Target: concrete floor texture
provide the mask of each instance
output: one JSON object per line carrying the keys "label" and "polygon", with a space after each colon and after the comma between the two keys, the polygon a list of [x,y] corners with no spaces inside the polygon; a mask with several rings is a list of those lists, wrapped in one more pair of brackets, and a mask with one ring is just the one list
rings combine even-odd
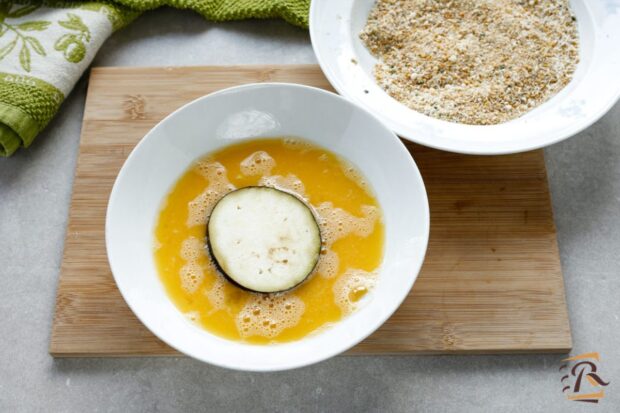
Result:
{"label": "concrete floor texture", "polygon": [[[620,103],[596,124],[571,139],[545,149],[574,342],[573,354],[597,351],[602,357],[598,372],[611,384],[605,388],[606,397],[597,404],[569,401],[562,395],[559,368],[562,355],[339,357],[306,368],[280,373],[247,373],[224,370],[184,358],[70,359],[55,360],[48,355],[48,343],[84,106],[86,77],[82,79],[64,104],[61,112],[31,147],[0,163],[0,412],[157,412],[188,411],[321,412],[497,411],[508,412],[571,411],[620,412],[620,257]],[[107,41],[94,62],[95,66],[140,66],[282,63],[315,63],[307,32],[278,21],[255,21],[219,24],[208,23],[190,12],[164,10],[148,13]]]}

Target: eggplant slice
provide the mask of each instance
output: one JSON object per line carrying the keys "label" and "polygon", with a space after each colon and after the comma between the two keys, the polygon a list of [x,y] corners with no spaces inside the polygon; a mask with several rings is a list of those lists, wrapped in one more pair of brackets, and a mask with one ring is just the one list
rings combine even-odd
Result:
{"label": "eggplant slice", "polygon": [[302,201],[292,194],[270,187],[247,187],[229,193],[220,199],[212,211],[207,227],[207,240],[213,258],[222,272],[234,282],[242,287],[255,292],[268,293],[281,292],[292,288],[304,281],[313,270],[318,261],[321,248],[321,239],[319,226],[310,208]]}

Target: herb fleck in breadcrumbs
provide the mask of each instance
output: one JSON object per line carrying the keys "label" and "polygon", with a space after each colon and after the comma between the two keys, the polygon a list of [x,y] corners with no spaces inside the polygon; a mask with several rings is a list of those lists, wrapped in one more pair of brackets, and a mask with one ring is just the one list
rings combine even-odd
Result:
{"label": "herb fleck in breadcrumbs", "polygon": [[575,19],[566,0],[378,0],[370,14],[360,37],[369,49],[380,61],[375,68],[375,77],[378,83],[389,95],[415,110],[430,116],[454,122],[485,125],[501,123],[518,117],[549,99],[570,82],[579,60],[578,32]]}

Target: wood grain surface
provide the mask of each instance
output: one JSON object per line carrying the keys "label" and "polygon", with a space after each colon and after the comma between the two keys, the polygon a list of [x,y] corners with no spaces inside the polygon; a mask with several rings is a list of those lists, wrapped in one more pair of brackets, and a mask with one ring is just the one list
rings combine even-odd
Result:
{"label": "wood grain surface", "polygon": [[[408,144],[427,186],[431,212],[431,236],[426,261],[411,294],[387,323],[347,354],[549,352],[568,352],[572,347],[558,250],[542,151],[503,156],[468,156],[448,153]],[[268,81],[301,83],[332,90],[317,65],[159,68],[95,68],[91,72],[57,298],[49,353],[55,356],[148,356],[178,354],[152,335],[133,315],[117,289],[107,262],[104,238],[104,224],[107,201],[115,178],[128,154],[149,129],[172,111],[197,97],[227,87],[244,83]]]}

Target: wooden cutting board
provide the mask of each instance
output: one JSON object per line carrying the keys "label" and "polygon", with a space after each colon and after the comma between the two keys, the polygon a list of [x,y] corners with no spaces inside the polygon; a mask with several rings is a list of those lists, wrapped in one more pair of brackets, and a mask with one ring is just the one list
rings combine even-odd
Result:
{"label": "wooden cutting board", "polygon": [[[542,150],[506,156],[469,156],[447,153],[408,144],[427,186],[431,212],[431,238],[425,264],[408,298],[390,320],[374,334],[351,350],[350,354],[543,352],[568,352],[572,346],[561,270]],[[107,262],[104,240],[104,222],[108,197],[117,174],[130,151],[152,126],[178,107],[198,97],[223,88],[244,83],[269,81],[302,83],[332,90],[318,67],[311,65],[160,68],[94,68],[91,73],[83,124],[80,150],[75,179],[49,352],[55,356],[80,356],[173,355],[177,353],[152,335],[132,314],[117,289]]]}

